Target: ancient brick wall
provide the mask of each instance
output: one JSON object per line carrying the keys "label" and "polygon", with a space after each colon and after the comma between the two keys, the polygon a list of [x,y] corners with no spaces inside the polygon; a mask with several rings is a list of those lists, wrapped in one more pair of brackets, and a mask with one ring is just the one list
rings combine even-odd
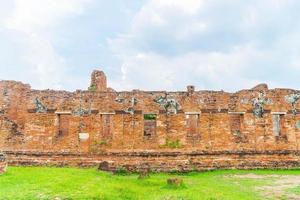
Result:
{"label": "ancient brick wall", "polygon": [[[68,161],[68,155],[74,155],[83,160],[82,155],[94,158],[94,164],[106,158],[118,160],[123,163],[125,158],[130,161],[132,156],[127,157],[99,156],[112,152],[155,152],[156,157],[160,157],[158,162],[167,161],[166,152],[180,152],[186,155],[192,152],[207,152],[206,156],[202,153],[198,159],[205,158],[209,159],[216,152],[224,158],[231,160],[230,165],[239,166],[235,158],[240,156],[241,152],[246,152],[257,163],[263,163],[264,156],[271,159],[281,158],[282,163],[289,163],[282,154],[275,156],[269,152],[288,151],[296,160],[299,151],[300,133],[300,118],[299,105],[300,91],[291,89],[269,89],[264,83],[251,89],[247,89],[232,93],[221,91],[197,91],[194,86],[188,86],[186,91],[173,92],[161,91],[144,91],[138,90],[119,92],[107,88],[105,73],[98,71],[94,71],[91,78],[91,86],[86,90],[78,90],[74,92],[46,90],[34,90],[28,85],[14,81],[0,81],[0,150],[8,153],[8,162],[15,163],[12,159],[17,155],[25,159],[27,153],[30,158],[46,152],[45,158],[51,154],[62,161]],[[144,159],[143,157],[135,156],[136,158]],[[180,160],[183,155],[176,157]],[[219,162],[219,157],[214,162]],[[225,152],[231,152],[230,156]]]}

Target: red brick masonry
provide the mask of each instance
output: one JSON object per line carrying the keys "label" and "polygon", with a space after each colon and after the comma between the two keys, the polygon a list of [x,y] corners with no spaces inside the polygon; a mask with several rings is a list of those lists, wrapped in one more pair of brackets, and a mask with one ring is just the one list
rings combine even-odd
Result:
{"label": "red brick masonry", "polygon": [[105,74],[100,71],[93,71],[89,90],[78,90],[74,92],[47,90],[33,90],[29,85],[14,81],[0,81],[0,150],[7,154],[7,163],[14,165],[61,165],[94,166],[107,160],[110,170],[122,166],[133,170],[137,170],[146,166],[155,171],[179,170],[183,171],[222,168],[295,168],[300,166],[299,148],[300,134],[300,116],[299,107],[300,91],[291,89],[268,89],[267,85],[261,84],[253,88],[232,93],[221,91],[196,91],[194,86],[188,86],[186,91],[173,92],[161,91],[144,91],[138,90],[118,92],[107,87]]}

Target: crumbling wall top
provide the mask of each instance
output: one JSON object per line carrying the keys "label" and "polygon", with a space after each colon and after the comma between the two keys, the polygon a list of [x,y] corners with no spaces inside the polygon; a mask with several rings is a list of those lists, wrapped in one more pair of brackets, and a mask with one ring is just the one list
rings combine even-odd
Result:
{"label": "crumbling wall top", "polygon": [[260,83],[262,84],[259,84],[252,88],[251,90],[262,91],[267,91],[268,89],[268,85],[264,83]]}

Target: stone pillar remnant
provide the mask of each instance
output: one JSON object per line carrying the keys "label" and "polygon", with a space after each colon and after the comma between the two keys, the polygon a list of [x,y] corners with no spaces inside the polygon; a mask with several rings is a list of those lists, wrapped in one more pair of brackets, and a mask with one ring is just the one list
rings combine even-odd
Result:
{"label": "stone pillar remnant", "polygon": [[94,91],[107,91],[107,81],[106,76],[103,71],[95,70],[94,70],[91,75],[91,84],[89,88],[89,90]]}

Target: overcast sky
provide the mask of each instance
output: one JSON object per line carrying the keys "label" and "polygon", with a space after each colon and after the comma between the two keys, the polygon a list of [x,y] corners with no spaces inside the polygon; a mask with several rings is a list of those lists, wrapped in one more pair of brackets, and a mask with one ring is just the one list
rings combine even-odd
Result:
{"label": "overcast sky", "polygon": [[143,89],[148,90],[185,90],[186,85],[195,85],[197,90],[207,89],[233,91],[245,88],[250,88],[259,83],[266,83],[272,88],[278,87],[300,89],[300,0],[294,0],[151,0],[13,0],[0,0],[0,79],[9,80],[17,80],[31,84],[34,89],[62,89],[67,90],[86,89],[90,81],[90,74],[93,69],[103,70],[107,74],[109,86],[117,90]]}

